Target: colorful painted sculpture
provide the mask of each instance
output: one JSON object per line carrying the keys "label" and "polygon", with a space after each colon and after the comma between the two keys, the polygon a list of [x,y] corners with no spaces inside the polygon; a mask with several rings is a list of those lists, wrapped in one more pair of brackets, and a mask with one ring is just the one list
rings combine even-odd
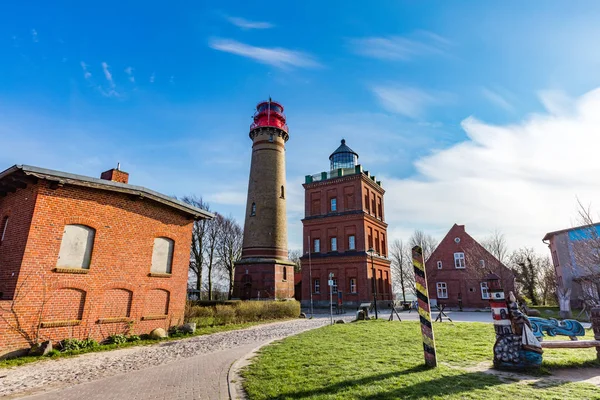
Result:
{"label": "colorful painted sculpture", "polygon": [[500,284],[500,277],[494,274],[486,277],[490,299],[490,304],[496,335],[496,341],[494,347],[494,365],[496,369],[517,370],[539,367],[542,362],[542,346],[533,333],[531,324],[527,316],[520,311],[514,295],[510,293],[508,303]]}

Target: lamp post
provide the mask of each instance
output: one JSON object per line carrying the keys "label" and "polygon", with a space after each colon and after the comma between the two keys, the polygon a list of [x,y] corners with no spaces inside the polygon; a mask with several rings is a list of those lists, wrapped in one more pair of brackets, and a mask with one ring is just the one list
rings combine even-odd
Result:
{"label": "lamp post", "polygon": [[374,267],[373,256],[375,252],[374,248],[370,248],[367,252],[368,252],[371,258],[372,270],[372,286],[374,303],[375,315],[376,319],[378,319],[377,299],[376,278],[376,272]]}

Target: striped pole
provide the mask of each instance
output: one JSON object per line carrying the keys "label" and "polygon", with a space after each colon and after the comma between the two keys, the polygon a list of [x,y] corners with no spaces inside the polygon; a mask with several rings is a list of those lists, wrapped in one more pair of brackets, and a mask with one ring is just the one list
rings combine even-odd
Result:
{"label": "striped pole", "polygon": [[422,249],[419,245],[412,248],[412,255],[419,309],[418,309],[423,339],[424,356],[426,365],[430,367],[437,367],[437,362],[434,334],[432,324],[426,276],[426,272],[423,257]]}

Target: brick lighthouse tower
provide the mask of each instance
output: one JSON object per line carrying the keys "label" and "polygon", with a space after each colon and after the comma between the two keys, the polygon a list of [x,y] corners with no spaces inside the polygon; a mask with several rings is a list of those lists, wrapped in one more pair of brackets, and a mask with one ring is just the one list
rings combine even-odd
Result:
{"label": "brick lighthouse tower", "polygon": [[257,105],[249,135],[252,142],[252,153],[242,251],[242,258],[236,265],[234,283],[234,296],[241,299],[290,298],[294,296],[294,264],[288,260],[286,203],[285,144],[289,138],[287,125],[282,105],[269,99]]}

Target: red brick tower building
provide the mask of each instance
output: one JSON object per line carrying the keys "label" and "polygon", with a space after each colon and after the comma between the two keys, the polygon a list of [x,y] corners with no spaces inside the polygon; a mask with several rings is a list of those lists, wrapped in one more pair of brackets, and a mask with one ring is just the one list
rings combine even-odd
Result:
{"label": "red brick tower building", "polygon": [[[334,303],[341,297],[344,307],[357,306],[361,303],[373,301],[373,283],[379,305],[386,305],[392,298],[391,277],[387,246],[387,227],[384,216],[384,190],[379,182],[358,164],[358,154],[351,150],[342,139],[340,147],[330,156],[330,172],[306,176],[305,185],[305,217],[303,221],[303,254],[301,258],[302,272],[302,304],[307,307],[310,303],[311,290],[314,306],[328,306],[330,294],[328,284],[329,274],[333,273],[333,291]],[[372,258],[368,252],[373,249]]]}
{"label": "red brick tower building", "polygon": [[234,283],[234,296],[241,299],[276,298],[294,298],[294,264],[288,260],[286,206],[285,145],[289,138],[287,126],[282,104],[269,100],[258,104],[249,135],[252,142],[252,154],[241,260],[236,265]]}

